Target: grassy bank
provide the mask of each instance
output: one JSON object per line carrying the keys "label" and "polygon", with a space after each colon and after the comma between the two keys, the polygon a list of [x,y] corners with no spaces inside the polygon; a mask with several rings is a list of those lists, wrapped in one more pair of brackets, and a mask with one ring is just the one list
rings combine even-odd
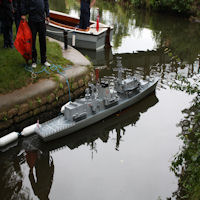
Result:
{"label": "grassy bank", "polygon": [[[26,67],[26,63],[20,53],[18,53],[16,49],[4,49],[3,46],[3,37],[4,36],[0,35],[0,87],[0,94],[10,92],[23,87],[31,83],[33,83],[43,78],[49,78],[55,76],[56,76],[56,72],[52,72],[51,70],[47,69],[50,73],[50,74],[43,72],[37,75],[37,77],[33,79],[30,72],[25,69]],[[58,44],[54,42],[49,42],[47,39],[47,60],[56,65],[60,65],[63,67],[67,67],[67,65],[72,64],[71,62],[62,57],[62,50],[59,44]],[[37,39],[38,64],[39,62],[40,63],[40,58],[39,43]],[[41,71],[43,68],[39,63],[36,69],[33,71],[37,72]]]}

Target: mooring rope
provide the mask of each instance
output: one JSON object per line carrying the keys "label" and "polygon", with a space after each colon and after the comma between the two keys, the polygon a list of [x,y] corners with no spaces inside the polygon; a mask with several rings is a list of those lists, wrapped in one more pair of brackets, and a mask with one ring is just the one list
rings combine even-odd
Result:
{"label": "mooring rope", "polygon": [[[49,66],[48,69],[49,69],[53,72],[56,72],[65,78],[67,86],[68,86],[69,100],[70,101],[71,101],[71,97],[70,88],[69,82],[67,78],[62,71],[66,70],[66,68],[63,68],[63,67],[59,65],[51,64],[50,68]],[[38,77],[37,76],[37,74],[39,74],[43,72],[48,73],[46,74],[50,74],[50,73],[47,69],[47,67],[44,66],[43,65],[41,70],[36,72],[36,70],[35,72],[31,66],[26,64],[25,66],[25,70],[31,73],[31,77],[34,78]]]}
{"label": "mooring rope", "polygon": [[66,79],[66,81],[68,88],[69,97],[69,101],[71,101],[70,88],[69,82],[67,78],[62,71],[59,70],[63,70],[63,71],[67,69],[62,67],[63,66],[53,64],[50,66],[50,70],[54,72],[55,72],[55,71]]}

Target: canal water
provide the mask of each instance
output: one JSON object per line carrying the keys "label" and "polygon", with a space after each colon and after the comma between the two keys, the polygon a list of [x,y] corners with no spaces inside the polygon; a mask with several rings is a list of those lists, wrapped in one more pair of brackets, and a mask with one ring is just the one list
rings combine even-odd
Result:
{"label": "canal water", "polygon": [[[128,73],[132,73],[139,78],[144,79],[159,77],[160,79],[155,93],[133,106],[77,133],[49,143],[42,143],[36,135],[22,140],[0,153],[0,199],[37,199],[44,200],[48,199],[57,200],[67,199],[72,200],[147,200],[168,199],[178,189],[178,183],[176,177],[170,170],[170,165],[174,155],[178,152],[182,144],[177,135],[182,131],[178,125],[183,117],[182,111],[190,106],[193,98],[185,93],[170,88],[170,84],[177,79],[179,75],[190,77],[199,72],[200,42],[200,25],[191,23],[187,20],[179,17],[150,13],[134,10],[129,5],[120,5],[114,1],[106,1],[98,0],[96,5],[100,12],[100,22],[114,26],[114,30],[111,49],[104,49],[98,52],[87,51],[79,49],[83,54],[88,56],[99,73],[101,79],[111,80],[116,74],[115,70],[117,62],[121,57],[121,63]],[[50,0],[50,8],[56,10],[68,13],[75,16],[79,16],[79,1],[59,0]],[[91,11],[91,17],[94,21],[97,15],[96,6]]]}

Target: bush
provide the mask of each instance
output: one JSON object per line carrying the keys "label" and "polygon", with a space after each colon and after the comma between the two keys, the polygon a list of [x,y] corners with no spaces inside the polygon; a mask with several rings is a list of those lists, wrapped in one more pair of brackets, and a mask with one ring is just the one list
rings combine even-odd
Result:
{"label": "bush", "polygon": [[139,7],[143,7],[150,8],[154,10],[163,11],[170,11],[168,10],[174,11],[178,13],[190,14],[196,12],[198,12],[198,5],[197,7],[198,1],[196,0],[131,0],[131,1],[135,6]]}

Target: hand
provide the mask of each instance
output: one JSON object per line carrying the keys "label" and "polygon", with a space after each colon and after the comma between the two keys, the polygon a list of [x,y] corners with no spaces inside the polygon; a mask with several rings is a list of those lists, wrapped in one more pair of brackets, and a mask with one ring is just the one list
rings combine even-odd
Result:
{"label": "hand", "polygon": [[50,18],[48,17],[46,17],[46,22],[49,23],[50,22]]}
{"label": "hand", "polygon": [[21,18],[22,20],[26,20],[26,16],[22,15]]}

